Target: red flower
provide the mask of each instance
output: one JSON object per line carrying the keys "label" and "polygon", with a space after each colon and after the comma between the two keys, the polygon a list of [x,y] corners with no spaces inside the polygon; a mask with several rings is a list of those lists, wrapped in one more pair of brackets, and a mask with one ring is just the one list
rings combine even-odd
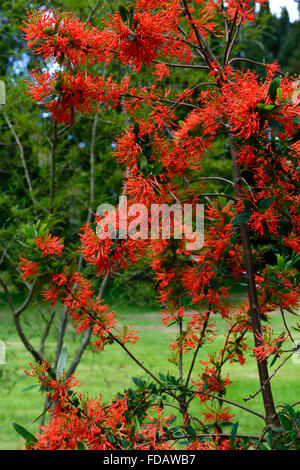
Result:
{"label": "red flower", "polygon": [[59,71],[51,77],[48,71],[42,73],[38,70],[32,70],[31,75],[34,82],[27,82],[29,86],[28,93],[32,96],[34,100],[44,105],[47,110],[53,114],[53,118],[58,122],[62,122],[69,123],[74,121],[74,112],[93,112],[97,110],[97,103],[111,104],[113,106],[117,106],[120,95],[127,90],[129,82],[129,78],[125,78],[119,86],[109,77],[105,82],[102,77],[95,77],[91,74],[78,72],[74,74],[70,71],[63,72]]}
{"label": "red flower", "polygon": [[34,238],[38,249],[41,251],[43,256],[52,255],[61,255],[62,253],[63,248],[63,244],[62,240],[57,237],[53,236],[52,234],[48,234],[48,235],[37,237]]}
{"label": "red flower", "polygon": [[26,258],[23,258],[21,255],[20,257],[21,261],[20,262],[19,267],[22,272],[23,270],[22,276],[20,276],[24,279],[35,277],[35,276],[38,272],[40,265],[40,264],[36,262],[30,261]]}
{"label": "red flower", "polygon": [[282,351],[279,349],[278,343],[280,344],[288,339],[288,333],[284,333],[279,336],[272,339],[274,336],[274,332],[269,328],[271,327],[266,327],[266,334],[264,335],[258,332],[255,335],[258,340],[262,343],[260,346],[256,346],[255,348],[251,348],[254,352],[256,359],[260,362],[264,361],[269,355],[275,352],[279,357]]}

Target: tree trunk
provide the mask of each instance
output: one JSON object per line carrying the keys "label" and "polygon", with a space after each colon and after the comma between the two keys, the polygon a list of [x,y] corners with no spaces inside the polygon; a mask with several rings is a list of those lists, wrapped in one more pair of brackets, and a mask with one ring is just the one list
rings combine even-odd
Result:
{"label": "tree trunk", "polygon": [[[261,344],[259,340],[256,336],[257,333],[261,333],[261,323],[255,278],[255,271],[253,261],[248,228],[246,223],[241,223],[239,226],[244,256],[249,302],[251,320],[254,338],[255,346],[260,346]],[[262,388],[262,394],[265,411],[265,419],[266,425],[278,427],[280,423],[278,418],[276,412],[269,376],[267,361],[265,360],[262,362],[257,362],[260,381],[260,384]],[[240,181],[241,183],[239,163],[235,161],[237,159],[235,150],[232,142],[230,142],[231,154],[232,155],[233,167],[234,187],[237,198],[241,198]]]}

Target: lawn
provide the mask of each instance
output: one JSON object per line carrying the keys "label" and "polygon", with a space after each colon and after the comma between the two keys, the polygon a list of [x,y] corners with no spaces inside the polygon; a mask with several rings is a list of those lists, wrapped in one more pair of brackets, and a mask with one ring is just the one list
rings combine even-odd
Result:
{"label": "lawn", "polygon": [[[0,339],[6,342],[6,365],[0,365],[0,385],[2,398],[0,412],[0,449],[18,449],[23,443],[10,424],[15,421],[33,432],[38,430],[38,422],[33,422],[41,413],[44,400],[37,388],[27,389],[36,382],[23,372],[32,359],[17,336],[7,307],[3,306],[0,313],[1,331]],[[118,392],[132,384],[131,377],[138,376],[143,378],[145,375],[118,345],[109,345],[104,352],[94,353],[90,347],[86,352],[76,374],[81,386],[80,391],[89,391],[90,395],[102,394],[104,400],[112,398]],[[132,324],[139,332],[140,341],[129,347],[143,363],[156,374],[169,372],[176,376],[177,371],[176,366],[169,362],[167,351],[170,338],[175,338],[176,328],[162,326],[158,311],[154,309],[127,307],[116,310],[123,322]],[[259,389],[255,362],[252,357],[248,357],[245,366],[229,365],[227,370],[233,383],[228,390],[226,398],[244,404],[243,399]],[[276,403],[279,404],[284,402],[293,403],[300,399],[299,388],[300,366],[290,360],[278,373],[272,382]],[[239,421],[239,433],[256,434],[261,430],[262,420],[237,408],[231,407],[231,411],[235,414],[235,421]],[[25,331],[31,331],[31,341],[38,346],[38,328],[37,315],[41,314],[32,306],[24,315]],[[216,317],[218,329],[221,333],[215,344],[207,346],[199,355],[199,359],[205,360],[209,352],[224,342],[222,331],[224,322]],[[69,328],[66,343],[70,356],[78,343],[77,335]],[[279,334],[284,330],[281,316],[274,311],[272,325]],[[246,405],[257,411],[263,411],[261,398],[259,394],[255,399],[248,401]],[[196,398],[193,403],[193,412],[197,415],[202,410],[199,402]],[[298,318],[292,315],[287,315],[288,325],[294,325]],[[55,350],[54,336],[51,336],[48,350]],[[185,367],[189,365],[189,355],[184,355]],[[193,378],[197,380],[197,369],[200,370],[200,366],[196,366]]]}

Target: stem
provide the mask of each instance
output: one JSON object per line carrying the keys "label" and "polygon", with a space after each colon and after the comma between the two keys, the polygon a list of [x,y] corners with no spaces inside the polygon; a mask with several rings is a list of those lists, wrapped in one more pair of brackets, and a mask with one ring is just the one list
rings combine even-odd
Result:
{"label": "stem", "polygon": [[51,176],[50,197],[50,213],[53,213],[54,207],[55,182],[56,172],[56,158],[57,138],[57,123],[58,122],[54,121],[53,126],[53,137],[51,155]]}
{"label": "stem", "polygon": [[199,340],[199,343],[194,353],[194,354],[187,377],[185,386],[188,387],[189,382],[194,366],[198,353],[202,345],[202,343],[205,333],[209,321],[209,317],[211,312],[209,311],[201,332],[201,336]]}
{"label": "stem", "polygon": [[163,64],[167,66],[167,67],[178,68],[199,69],[208,70],[209,70],[209,67],[205,65],[201,65],[185,64],[179,64],[169,63],[157,61],[154,60],[153,63],[158,64]]}
{"label": "stem", "polygon": [[210,61],[212,61],[216,62],[216,59],[212,51],[200,32],[196,26],[193,19],[188,7],[187,2],[186,0],[182,0],[188,19],[194,32],[201,51],[204,56],[207,63],[209,66]]}
{"label": "stem", "polygon": [[93,215],[95,198],[95,153],[96,133],[98,121],[98,114],[95,114],[95,116],[93,122],[91,135],[90,152],[90,207],[89,209],[91,217]]}
{"label": "stem", "polygon": [[284,311],[280,305],[280,310],[283,321],[288,334],[292,342],[293,346],[294,348],[296,344],[288,327],[284,313]]}
{"label": "stem", "polygon": [[42,338],[41,341],[39,351],[40,349],[40,354],[44,354],[44,349],[47,338],[50,332],[51,327],[56,313],[54,308],[52,306],[50,317],[48,321],[47,322],[45,330]]}
{"label": "stem", "polygon": [[272,374],[268,379],[254,395],[250,395],[248,398],[244,398],[244,401],[247,401],[256,397],[262,390],[262,393],[265,387],[275,375],[278,371],[288,360],[291,357],[298,351],[296,350],[295,350],[284,359],[280,365],[276,368]]}
{"label": "stem", "polygon": [[33,190],[30,177],[25,158],[23,145],[22,144],[16,132],[14,127],[11,122],[5,110],[3,108],[3,113],[5,120],[11,131],[18,147],[19,149],[20,156],[22,163],[30,195],[31,198],[34,206],[36,205],[36,201],[33,194]]}
{"label": "stem", "polygon": [[[250,308],[249,311],[251,319],[253,333],[255,346],[257,347],[261,345],[261,341],[257,338],[256,334],[262,332],[259,306],[255,278],[255,270],[252,257],[252,253],[248,228],[246,223],[239,224],[243,250],[247,282],[249,303]],[[267,361],[265,359],[264,361],[257,363],[265,411],[266,415],[265,420],[267,425],[271,424],[276,427],[280,425],[276,412],[273,396],[269,380]],[[242,198],[241,190],[239,184],[241,180],[239,164],[237,160],[237,156],[232,142],[230,139],[230,146],[232,159],[234,182],[234,187],[237,198]]]}
{"label": "stem", "polygon": [[[208,392],[201,391],[197,392],[198,391],[191,390],[192,393],[196,394],[205,395],[220,401],[222,401],[231,405],[240,408],[265,420],[265,416],[258,412],[238,403],[232,401],[216,395],[212,394]],[[196,395],[194,395],[189,401],[189,403],[194,399]]]}

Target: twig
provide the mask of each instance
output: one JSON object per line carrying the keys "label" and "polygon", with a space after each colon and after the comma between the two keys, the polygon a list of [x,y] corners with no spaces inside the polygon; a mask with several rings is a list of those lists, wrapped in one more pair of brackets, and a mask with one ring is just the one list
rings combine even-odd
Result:
{"label": "twig", "polygon": [[34,197],[33,192],[31,181],[24,154],[24,149],[22,144],[16,132],[14,127],[9,119],[9,118],[4,108],[3,109],[3,113],[5,120],[11,131],[13,135],[17,145],[19,149],[19,152],[23,167],[30,195],[31,198],[34,205],[36,204],[36,201]]}
{"label": "twig", "polygon": [[282,306],[280,306],[280,310],[284,324],[288,334],[291,340],[294,347],[296,346],[296,344],[294,340],[290,331],[286,322],[286,320],[283,309],[282,310]]}
{"label": "twig", "polygon": [[247,401],[255,398],[260,392],[264,390],[265,387],[275,375],[282,366],[286,363],[288,359],[294,355],[297,351],[298,350],[294,350],[292,353],[287,356],[284,360],[274,371],[269,378],[265,381],[261,387],[254,395],[251,395],[247,398],[242,399],[246,402]]}
{"label": "twig", "polygon": [[48,336],[56,313],[54,308],[52,308],[51,314],[46,326],[43,336],[41,340],[39,351],[40,351],[40,354],[44,354],[44,349],[46,340]]}
{"label": "twig", "polygon": [[[265,416],[258,412],[257,412],[254,410],[240,404],[224,398],[222,397],[220,397],[210,393],[202,391],[200,392],[192,390],[190,390],[192,393],[205,395],[215,399],[232,405],[242,409],[259,417],[264,420],[265,420]],[[190,399],[189,403],[194,399],[196,395]]]}
{"label": "twig", "polygon": [[55,182],[56,174],[56,158],[57,138],[57,123],[54,119],[53,126],[53,136],[51,154],[51,175],[50,196],[50,213],[53,213],[54,207]]}

